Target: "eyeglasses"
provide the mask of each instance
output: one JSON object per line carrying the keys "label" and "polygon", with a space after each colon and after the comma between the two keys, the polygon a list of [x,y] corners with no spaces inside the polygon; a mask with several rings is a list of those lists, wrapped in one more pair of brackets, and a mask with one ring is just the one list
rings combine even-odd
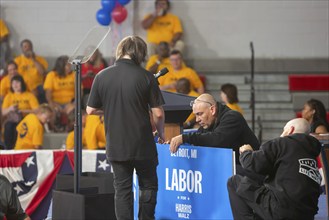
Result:
{"label": "eyeglasses", "polygon": [[212,106],[214,105],[210,102],[198,99],[194,99],[196,100],[192,100],[190,103],[190,106],[193,107],[193,105],[197,102],[202,102],[210,104],[210,106]]}

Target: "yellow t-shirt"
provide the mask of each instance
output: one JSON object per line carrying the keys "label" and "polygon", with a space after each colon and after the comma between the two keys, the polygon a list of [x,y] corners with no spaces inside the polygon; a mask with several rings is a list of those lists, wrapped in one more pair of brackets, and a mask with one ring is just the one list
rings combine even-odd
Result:
{"label": "yellow t-shirt", "polygon": [[231,103],[233,104],[228,103],[226,104],[230,109],[240,112],[243,116],[243,111],[240,106],[236,103]]}
{"label": "yellow t-shirt", "polygon": [[[184,67],[184,66],[178,71],[170,70],[167,74],[164,80],[163,85],[163,86],[171,84],[178,80],[182,78],[187,78],[190,82],[192,91],[193,90],[195,90],[203,86],[203,84],[198,75],[194,70],[188,67]],[[171,92],[176,92],[176,90],[174,89],[167,90]]]}
{"label": "yellow t-shirt", "polygon": [[48,89],[52,91],[52,100],[60,104],[67,104],[71,102],[74,99],[75,95],[75,83],[74,85],[75,80],[75,76],[73,72],[72,72],[64,77],[60,77],[53,71],[52,71],[47,74],[44,85],[44,89],[48,91]]}
{"label": "yellow t-shirt", "polygon": [[32,114],[29,114],[17,125],[16,129],[18,134],[16,144],[14,149],[16,150],[21,149],[35,149],[35,146],[42,146],[43,142],[43,126],[39,120],[36,115],[31,113]]}
{"label": "yellow t-shirt", "polygon": [[5,76],[5,77],[1,79],[0,86],[0,95],[1,97],[5,97],[10,91],[11,85],[11,80],[10,80],[8,75]]}
{"label": "yellow t-shirt", "polygon": [[84,129],[84,133],[86,140],[86,147],[91,150],[105,147],[106,139],[105,134],[104,123],[100,120],[100,116],[94,115],[87,115],[86,120],[86,124]]}
{"label": "yellow t-shirt", "polygon": [[[171,64],[169,58],[170,57],[162,59],[160,64],[159,65],[157,69],[157,72],[166,67],[169,71],[171,67]],[[147,63],[145,68],[146,70],[150,70],[151,67],[156,63],[158,59],[158,55],[152,55],[149,59]],[[167,74],[158,78],[159,85],[162,85],[165,79],[168,74],[167,72]]]}
{"label": "yellow t-shirt", "polygon": [[[36,87],[43,84],[44,79],[43,75],[40,75],[36,67],[32,58],[28,58],[21,54],[20,56],[16,57],[14,61],[18,66],[18,70],[19,74],[23,76],[24,80],[27,85],[28,88],[32,90],[36,89]],[[43,66],[46,71],[48,67],[48,65],[47,61],[44,58],[40,56],[36,56],[36,60]]]}
{"label": "yellow t-shirt", "polygon": [[177,33],[182,33],[183,31],[181,24],[181,23],[178,17],[170,13],[167,13],[166,15],[158,17],[154,20],[152,24],[147,30],[147,40],[148,42],[157,44],[163,41],[170,43],[172,40],[173,36]]}
{"label": "yellow t-shirt", "polygon": [[0,38],[2,38],[9,34],[9,31],[5,23],[1,18],[0,21]]}
{"label": "yellow t-shirt", "polygon": [[[66,141],[66,149],[69,150],[74,149],[74,130],[70,132],[69,131]],[[85,136],[83,131],[82,133],[82,144],[83,148],[85,148],[86,142]]]}
{"label": "yellow t-shirt", "polygon": [[19,110],[30,110],[35,109],[39,107],[39,104],[37,99],[34,94],[30,93],[32,92],[15,93],[9,92],[5,97],[2,106],[2,108],[7,108],[13,105],[17,105]]}

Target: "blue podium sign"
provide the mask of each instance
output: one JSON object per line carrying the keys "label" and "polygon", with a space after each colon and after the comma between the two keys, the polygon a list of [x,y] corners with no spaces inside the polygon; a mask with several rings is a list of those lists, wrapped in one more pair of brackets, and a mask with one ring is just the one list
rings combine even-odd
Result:
{"label": "blue podium sign", "polygon": [[[157,199],[156,215],[156,219],[226,219],[233,219],[230,206],[226,184],[229,177],[232,176],[233,168],[232,150],[206,147],[202,147],[186,145],[182,145],[175,154],[171,154],[169,150],[169,145],[162,144],[157,144],[159,159],[159,165],[157,171],[159,183],[159,187]],[[135,204],[135,213],[137,218],[138,204]]]}

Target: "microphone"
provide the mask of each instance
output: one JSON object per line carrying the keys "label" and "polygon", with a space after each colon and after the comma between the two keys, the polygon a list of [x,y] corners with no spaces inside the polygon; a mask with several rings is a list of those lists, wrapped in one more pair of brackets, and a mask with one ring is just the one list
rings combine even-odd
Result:
{"label": "microphone", "polygon": [[165,67],[166,68],[161,69],[159,72],[154,75],[154,76],[156,79],[164,75],[170,71]]}

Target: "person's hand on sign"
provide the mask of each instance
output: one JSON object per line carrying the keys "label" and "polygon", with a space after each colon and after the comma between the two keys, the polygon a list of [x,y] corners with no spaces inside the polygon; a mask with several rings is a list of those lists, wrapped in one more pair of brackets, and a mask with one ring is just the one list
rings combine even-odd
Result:
{"label": "person's hand on sign", "polygon": [[177,135],[179,136],[173,137],[170,141],[170,152],[173,153],[177,152],[178,149],[181,144],[183,144],[183,140],[182,135]]}

